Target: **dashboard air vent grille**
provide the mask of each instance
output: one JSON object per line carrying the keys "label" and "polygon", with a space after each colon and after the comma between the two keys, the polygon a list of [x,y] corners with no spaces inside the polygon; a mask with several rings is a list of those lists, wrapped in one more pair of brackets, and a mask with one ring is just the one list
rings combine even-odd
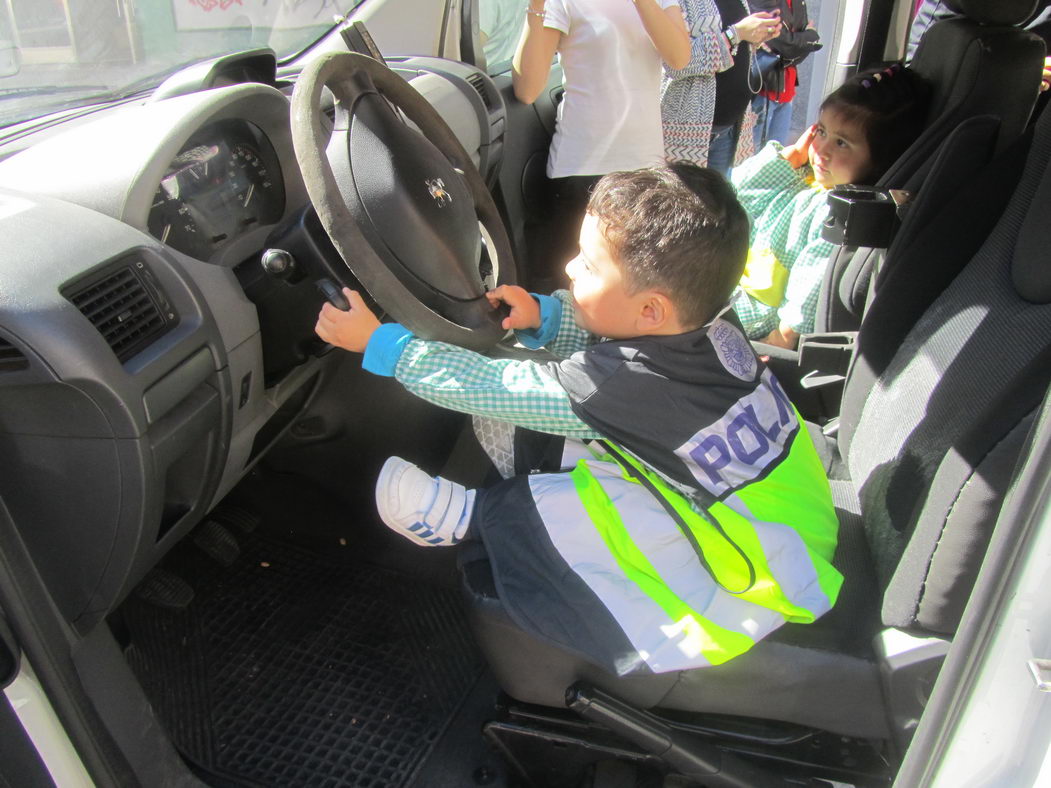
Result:
{"label": "dashboard air vent grille", "polygon": [[10,343],[0,337],[0,373],[17,371],[26,369],[29,365],[28,360],[20,350]]}
{"label": "dashboard air vent grille", "polygon": [[[126,263],[118,268],[110,270],[101,278],[81,286],[65,295],[88,319],[102,335],[122,363],[173,326],[174,322],[159,309],[155,299],[158,293],[152,293],[133,266],[143,267],[141,263]],[[161,293],[161,301],[166,301]]]}
{"label": "dashboard air vent grille", "polygon": [[473,73],[467,76],[466,80],[479,95],[488,111],[492,112],[495,108],[493,100],[486,88],[485,80],[479,73]]}

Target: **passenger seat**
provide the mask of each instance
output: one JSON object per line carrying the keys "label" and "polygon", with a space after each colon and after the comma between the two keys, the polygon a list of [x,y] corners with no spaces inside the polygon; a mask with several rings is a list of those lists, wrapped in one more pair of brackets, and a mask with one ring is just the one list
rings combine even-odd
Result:
{"label": "passenger seat", "polygon": [[[946,0],[946,5],[962,17],[940,21],[926,32],[910,66],[931,83],[933,92],[926,130],[879,180],[877,187],[901,189],[916,193],[927,187],[927,178],[937,150],[951,133],[969,118],[986,114],[1001,121],[994,152],[999,153],[1009,148],[1026,127],[1038,96],[1045,47],[1042,38],[1019,27],[1033,15],[1037,0]],[[873,272],[885,255],[880,249],[842,247],[833,255],[822,288],[815,333],[857,330],[866,306]],[[893,266],[893,258],[888,253],[881,277]]]}

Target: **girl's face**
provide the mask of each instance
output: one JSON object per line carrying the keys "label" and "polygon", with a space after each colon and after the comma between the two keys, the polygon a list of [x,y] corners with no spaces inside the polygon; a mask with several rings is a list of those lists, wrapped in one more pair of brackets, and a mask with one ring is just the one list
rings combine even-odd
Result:
{"label": "girl's face", "polygon": [[821,111],[816,127],[816,131],[810,148],[809,161],[813,169],[816,182],[827,189],[844,184],[860,182],[870,169],[872,162],[869,146],[862,128],[855,123],[847,120],[835,108],[828,108]]}

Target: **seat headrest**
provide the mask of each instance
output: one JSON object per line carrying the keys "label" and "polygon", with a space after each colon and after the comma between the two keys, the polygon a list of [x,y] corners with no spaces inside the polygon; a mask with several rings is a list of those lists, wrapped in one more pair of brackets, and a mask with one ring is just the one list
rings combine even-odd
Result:
{"label": "seat headrest", "polygon": [[944,0],[946,6],[951,10],[981,24],[999,26],[1011,26],[1024,24],[1033,16],[1037,8],[1038,0]]}

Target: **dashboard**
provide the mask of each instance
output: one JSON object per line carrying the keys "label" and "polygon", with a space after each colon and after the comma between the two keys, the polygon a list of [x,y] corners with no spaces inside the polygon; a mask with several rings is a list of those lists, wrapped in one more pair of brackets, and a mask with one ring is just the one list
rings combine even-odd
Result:
{"label": "dashboard", "polygon": [[[291,139],[289,88],[255,82],[229,85],[118,107],[40,135],[0,162],[0,233],[6,250],[0,261],[0,456],[5,457],[0,494],[66,621],[86,633],[265,455],[307,405],[331,357],[312,331],[321,299],[313,282],[324,276],[353,279],[320,227],[299,172]],[[491,184],[499,168],[505,123],[503,99],[486,74],[470,66],[432,58],[409,58],[388,63],[438,109]],[[274,247],[289,252],[297,267],[278,276],[264,271],[260,257]]]}

